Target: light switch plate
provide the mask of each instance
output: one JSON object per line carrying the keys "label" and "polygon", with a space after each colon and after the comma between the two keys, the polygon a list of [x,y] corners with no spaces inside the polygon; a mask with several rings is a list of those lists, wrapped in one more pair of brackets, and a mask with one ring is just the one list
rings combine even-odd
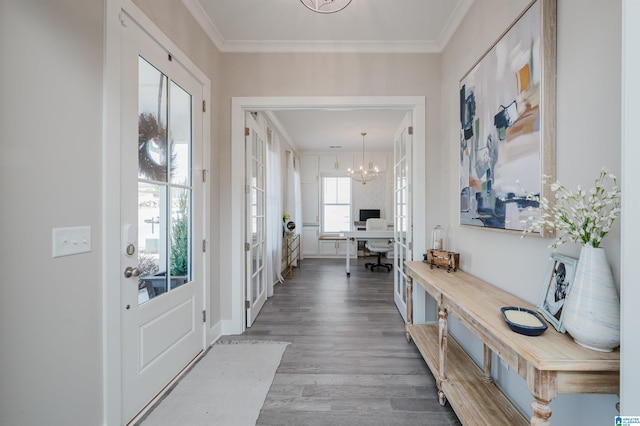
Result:
{"label": "light switch plate", "polygon": [[52,232],[52,254],[53,258],[88,252],[91,251],[91,226],[82,226],[80,227],[54,228]]}

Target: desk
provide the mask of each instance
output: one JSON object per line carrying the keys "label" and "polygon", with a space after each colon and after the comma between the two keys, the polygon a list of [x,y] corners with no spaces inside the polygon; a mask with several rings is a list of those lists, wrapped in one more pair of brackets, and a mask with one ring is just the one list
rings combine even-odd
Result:
{"label": "desk", "polygon": [[[449,273],[442,269],[431,269],[425,262],[407,260],[407,320],[406,329],[408,341],[413,340],[436,378],[441,406],[448,400],[463,424],[494,424],[521,425],[549,426],[551,414],[550,403],[558,393],[586,393],[619,394],[620,351],[604,353],[586,349],[574,343],[569,335],[560,333],[550,326],[541,336],[529,337],[511,331],[503,319],[500,308],[504,306],[518,306],[536,310],[532,305],[481,280],[459,270]],[[534,400],[531,404],[533,415],[529,423],[492,382],[491,373],[492,352],[496,354],[525,380]],[[447,333],[447,319],[449,314],[453,314],[484,343],[484,370],[480,369],[459,345]],[[412,296],[414,280],[438,302],[438,324],[416,325],[412,324],[413,310]]]}
{"label": "desk", "polygon": [[[341,231],[340,235],[345,237],[349,241],[355,241],[357,246],[357,240],[392,240],[394,237],[394,231]],[[350,276],[350,244],[347,244],[346,255],[346,272],[347,276]]]}

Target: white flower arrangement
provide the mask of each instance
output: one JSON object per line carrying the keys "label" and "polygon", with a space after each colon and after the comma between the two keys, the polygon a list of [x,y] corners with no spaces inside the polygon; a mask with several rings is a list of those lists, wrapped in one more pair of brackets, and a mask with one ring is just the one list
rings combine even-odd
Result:
{"label": "white flower arrangement", "polygon": [[[554,248],[567,242],[572,242],[595,248],[599,247],[602,240],[609,232],[614,222],[621,212],[621,191],[618,185],[616,176],[608,172],[607,168],[603,168],[595,180],[595,186],[586,191],[578,186],[575,192],[570,191],[557,181],[549,185],[555,196],[555,203],[551,203],[547,198],[528,194],[527,198],[539,202],[541,215],[537,217],[531,216],[526,221],[527,227],[524,231],[523,237],[532,232],[539,232],[543,226],[556,231],[556,241],[548,247]],[[542,183],[548,186],[549,176],[545,176]],[[607,189],[606,181],[611,184]]]}
{"label": "white flower arrangement", "polygon": [[285,211],[284,213],[283,211],[282,217],[283,223],[285,223],[286,224],[289,220],[291,216]]}

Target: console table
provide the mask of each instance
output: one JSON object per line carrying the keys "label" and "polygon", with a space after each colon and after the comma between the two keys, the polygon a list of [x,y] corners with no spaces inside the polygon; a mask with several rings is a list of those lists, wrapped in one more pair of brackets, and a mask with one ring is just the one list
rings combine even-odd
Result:
{"label": "console table", "polygon": [[[406,330],[407,340],[415,343],[436,379],[440,404],[444,405],[448,401],[464,425],[493,424],[549,426],[551,414],[549,403],[560,393],[584,393],[619,394],[620,350],[608,353],[597,352],[579,346],[566,334],[558,333],[551,325],[541,336],[531,337],[513,332],[504,321],[500,309],[504,306],[517,306],[536,310],[532,305],[514,296],[462,271],[448,272],[443,269],[431,269],[429,265],[420,261],[407,261],[407,319]],[[496,353],[506,364],[525,379],[534,399],[531,405],[534,416],[528,422],[496,386],[491,377],[492,353]],[[453,314],[484,343],[484,362],[482,370],[447,332],[448,314]],[[438,324],[413,324],[413,282],[418,283],[438,303]]]}
{"label": "console table", "polygon": [[293,235],[285,235],[283,238],[282,263],[284,267],[282,274],[284,278],[291,278],[293,275],[293,269],[296,264],[300,262],[300,254],[301,250],[300,243],[300,234]]}

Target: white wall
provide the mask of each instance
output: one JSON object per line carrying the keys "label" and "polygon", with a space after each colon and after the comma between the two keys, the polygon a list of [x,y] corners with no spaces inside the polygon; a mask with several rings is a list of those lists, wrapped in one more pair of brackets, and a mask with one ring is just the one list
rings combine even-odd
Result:
{"label": "white wall", "polygon": [[[277,53],[263,54],[223,53],[222,79],[224,83],[221,89],[220,104],[220,172],[221,240],[228,241],[238,232],[227,226],[238,212],[232,212],[231,178],[232,174],[231,117],[231,98],[238,97],[357,96],[426,96],[426,129],[427,155],[420,164],[424,164],[430,179],[439,180],[437,170],[439,145],[440,101],[440,60],[437,54],[299,54]],[[221,271],[221,300],[232,300],[232,287],[243,284],[231,281],[231,270],[225,269]],[[222,320],[232,318],[231,306],[222,306]],[[231,264],[231,252],[221,252],[221,264]],[[417,206],[422,212],[428,211],[424,206]]]}
{"label": "white wall", "polygon": [[640,365],[637,361],[640,357],[640,341],[636,327],[640,320],[640,312],[637,308],[637,302],[640,298],[640,288],[637,284],[637,278],[640,274],[640,264],[637,260],[637,242],[640,237],[640,227],[636,217],[640,206],[640,193],[636,183],[640,181],[640,170],[635,163],[635,158],[640,155],[640,147],[637,136],[637,122],[640,115],[640,106],[637,101],[640,97],[640,82],[637,77],[640,73],[640,28],[637,24],[640,19],[640,2],[636,0],[623,0],[622,5],[623,29],[622,56],[623,60],[622,75],[622,103],[623,107],[622,126],[622,182],[623,198],[622,227],[624,231],[622,237],[621,284],[621,346],[623,350],[621,357],[621,370],[625,372],[621,377],[621,414],[629,416],[637,416],[640,411],[640,388],[637,384],[637,380],[640,375]]}
{"label": "white wall", "polygon": [[[615,175],[620,175],[620,6],[620,1],[596,0],[587,3],[577,0],[559,0],[557,20],[557,179],[570,187],[590,185],[602,166],[607,166]],[[444,177],[442,197],[446,204],[451,248],[461,253],[461,265],[464,270],[532,303],[537,303],[551,250],[547,248],[550,240],[533,238],[521,239],[519,235],[459,226],[459,179],[458,174],[459,142],[459,80],[530,1],[476,0],[442,55],[442,156]],[[560,395],[551,405],[553,424],[609,425],[616,412],[614,405],[619,399],[615,396]],[[511,371],[497,367],[498,383],[504,387],[523,409],[530,413],[531,398],[523,381]],[[620,275],[620,222],[604,242],[616,281]],[[463,327],[454,325],[452,331],[475,355],[476,359],[481,359],[482,347]],[[569,245],[557,250],[577,258],[580,247]]]}
{"label": "white wall", "polygon": [[[103,24],[103,0],[0,0],[0,124],[3,152],[0,156],[1,208],[0,219],[2,283],[0,302],[0,424],[102,424],[102,365],[101,206],[101,147]],[[211,194],[212,269],[220,271],[219,283],[227,277],[228,253],[218,251],[218,241],[228,241],[235,231],[224,227],[231,217],[229,183],[231,162],[230,113],[231,96],[426,96],[427,177],[430,184],[425,189],[428,205],[427,231],[436,223],[449,223],[451,247],[461,252],[463,268],[534,303],[537,299],[549,252],[546,241],[457,227],[457,81],[528,1],[477,0],[443,55],[397,54],[219,54],[177,0],[137,0],[138,6],[211,78],[212,174],[216,181]],[[601,165],[607,164],[615,174],[620,172],[620,0],[592,0],[587,5],[579,0],[558,0],[558,178],[568,185],[590,182]],[[552,404],[554,424],[610,424],[615,396],[561,396]],[[51,228],[89,224],[92,228],[92,253],[51,259]],[[616,280],[620,275],[620,231],[616,229],[605,243]],[[501,370],[502,384],[525,405],[531,399],[519,378]],[[212,307],[229,297],[212,276],[211,297]],[[622,344],[638,353],[636,336],[627,326]],[[638,414],[637,397],[631,392],[627,414]],[[230,316],[230,305],[217,312],[218,319]],[[630,306],[623,319],[636,318]],[[577,256],[578,248],[566,248],[565,253]],[[628,381],[623,393],[638,386]],[[489,253],[497,253],[499,269]],[[463,339],[471,348],[475,339]],[[623,176],[638,177],[631,170]]]}
{"label": "white wall", "polygon": [[[101,159],[103,0],[58,0],[54,1],[4,0],[0,4],[0,121],[2,153],[0,157],[1,207],[0,217],[2,288],[0,305],[0,425],[67,424],[99,425],[102,421],[102,314],[101,251]],[[52,259],[52,228],[87,225],[92,227],[92,252]]]}

